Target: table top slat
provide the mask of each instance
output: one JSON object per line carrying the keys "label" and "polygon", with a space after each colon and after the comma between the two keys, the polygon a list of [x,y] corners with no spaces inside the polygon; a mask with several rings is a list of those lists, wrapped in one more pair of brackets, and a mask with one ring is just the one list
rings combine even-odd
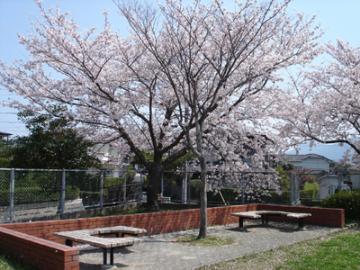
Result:
{"label": "table top slat", "polygon": [[54,234],[56,235],[79,243],[83,243],[102,248],[109,248],[114,247],[129,246],[141,241],[141,239],[134,237],[119,237],[115,238],[105,237],[101,237],[98,235],[105,234],[114,234],[119,233],[123,234],[144,235],[147,231],[144,229],[125,226],[116,226],[112,227],[106,227],[93,229],[81,230],[70,231],[58,232]]}
{"label": "table top slat", "polygon": [[261,210],[257,211],[253,211],[235,212],[230,214],[233,216],[243,217],[254,218],[259,218],[263,215],[282,215],[287,217],[296,218],[303,218],[312,216],[312,214],[310,213],[305,213],[289,212],[285,211],[267,210]]}

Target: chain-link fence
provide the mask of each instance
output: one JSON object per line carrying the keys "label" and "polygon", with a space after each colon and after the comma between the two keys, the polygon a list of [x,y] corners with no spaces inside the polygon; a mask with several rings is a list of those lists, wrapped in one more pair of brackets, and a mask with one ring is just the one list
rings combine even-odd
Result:
{"label": "chain-link fence", "polygon": [[0,216],[0,220],[8,220],[11,214],[10,210],[13,206],[13,204],[12,203],[12,207],[10,207],[10,192],[11,194],[10,187],[10,177],[11,171],[0,171]]}
{"label": "chain-link fence", "polygon": [[[320,206],[322,201],[338,191],[343,190],[349,191],[354,188],[359,180],[352,175],[345,176],[324,171],[307,171],[294,169],[296,170],[286,171],[281,173],[273,171],[231,172],[208,172],[207,176],[208,182],[208,205],[212,206],[261,202],[264,203],[287,204],[297,205],[300,204],[311,206]],[[161,184],[161,193],[163,202],[168,202],[199,205],[201,184],[199,172],[179,171],[174,172],[164,172]]]}
{"label": "chain-link fence", "polygon": [[58,170],[24,169],[0,169],[0,222],[9,222],[25,220],[31,220],[59,216],[68,213],[83,211],[90,208],[102,208],[106,206],[121,205],[125,205],[130,202],[141,201],[143,192],[143,183],[144,177],[130,170],[125,171],[115,170]]}
{"label": "chain-link fence", "polygon": [[[77,213],[91,209],[102,209],[109,206],[125,206],[146,202],[147,176],[145,172],[140,173],[129,168],[122,170],[58,170],[24,169],[0,169],[0,222],[7,222],[31,220],[47,218],[64,217],[64,214]],[[216,171],[207,173],[208,196],[208,206],[215,206],[261,202],[265,203],[319,205],[325,199],[339,190],[351,190],[351,181],[344,176],[323,172],[313,172],[293,170],[281,173],[273,171],[243,172],[230,171],[224,172]],[[161,185],[159,192],[159,199],[161,204],[176,204],[186,207],[199,205],[201,185],[200,175],[199,171],[177,170],[175,171],[165,171],[160,179]]]}
{"label": "chain-link fence", "polygon": [[[277,173],[272,171],[246,172],[208,172],[207,177],[207,186],[208,190],[207,195],[209,206],[237,204],[265,201],[272,197],[275,193],[280,198],[278,194],[282,193],[279,182],[279,177]],[[175,172],[164,172],[161,182],[161,193],[163,202],[168,202],[198,205],[200,198],[201,181],[199,172],[183,171],[177,171]],[[285,203],[290,203],[290,197],[286,201]],[[290,192],[287,188],[286,192]]]}

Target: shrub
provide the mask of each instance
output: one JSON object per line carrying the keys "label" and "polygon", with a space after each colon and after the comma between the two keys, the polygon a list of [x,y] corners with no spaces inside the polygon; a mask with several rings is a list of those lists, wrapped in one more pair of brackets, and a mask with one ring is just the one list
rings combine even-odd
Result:
{"label": "shrub", "polygon": [[290,192],[288,191],[284,191],[280,193],[276,192],[270,192],[270,197],[264,199],[264,201],[268,203],[283,204],[283,203],[288,204],[290,201]]}
{"label": "shrub", "polygon": [[315,198],[313,198],[313,194],[314,194],[312,190],[301,190],[300,192],[300,196],[301,200],[311,200]]}
{"label": "shrub", "polygon": [[304,185],[304,193],[305,191],[307,195],[310,195],[310,197],[313,201],[314,200],[318,197],[318,192],[319,194],[320,187],[318,183],[313,181],[314,182],[306,182]]}
{"label": "shrub", "polygon": [[125,181],[122,177],[106,177],[104,180],[104,188],[108,188],[114,186],[118,186],[122,185]]}
{"label": "shrub", "polygon": [[341,191],[339,192],[334,194],[327,198],[328,199],[323,200],[322,205],[323,207],[336,208],[343,208],[345,211],[345,216],[347,220],[356,220],[360,221],[360,191]]}
{"label": "shrub", "polygon": [[[47,202],[58,201],[60,197],[60,192],[56,191],[47,191],[40,187],[36,186],[32,187],[25,188],[23,187],[15,188],[14,205],[22,204],[38,203]],[[65,198],[67,200],[72,200],[80,197],[80,190],[76,187],[71,187],[66,187]],[[9,206],[9,194],[8,190],[0,190],[0,206]]]}
{"label": "shrub", "polygon": [[[91,192],[93,191],[81,191],[80,194],[80,196],[83,202],[84,206],[94,205],[95,204],[99,203],[100,193],[99,191]],[[104,190],[104,198],[106,195],[106,190]]]}
{"label": "shrub", "polygon": [[[222,189],[221,192],[222,196],[223,194],[224,200],[228,203],[233,203],[236,201],[239,194],[235,191],[231,189]],[[219,192],[212,191],[207,193],[209,203],[217,203],[222,204],[223,202],[223,201]]]}
{"label": "shrub", "polygon": [[280,185],[282,191],[288,191],[290,187],[289,173],[287,167],[283,165],[280,165],[276,167],[276,172],[278,173]]}

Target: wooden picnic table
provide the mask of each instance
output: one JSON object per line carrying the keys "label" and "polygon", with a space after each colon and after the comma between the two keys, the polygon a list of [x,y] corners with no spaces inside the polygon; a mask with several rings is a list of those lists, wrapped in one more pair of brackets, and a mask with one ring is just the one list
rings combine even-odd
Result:
{"label": "wooden picnic table", "polygon": [[280,216],[295,219],[297,219],[298,223],[298,229],[300,229],[304,227],[304,219],[311,216],[311,213],[301,213],[284,211],[266,210],[258,210],[260,211],[255,211],[235,212],[230,215],[239,217],[239,228],[244,228],[244,224],[243,223],[245,219],[260,219],[260,217],[262,221],[262,225],[267,225],[269,220],[269,217],[274,216]]}
{"label": "wooden picnic table", "polygon": [[[114,249],[121,248],[133,245],[133,244],[141,241],[142,240],[133,236],[140,236],[145,235],[147,231],[144,229],[125,226],[116,226],[114,227],[107,227],[101,228],[80,230],[59,232],[54,234],[60,237],[65,238],[65,244],[72,247],[74,242],[88,244],[95,247],[101,248],[103,251],[103,264],[107,265],[107,257],[108,251],[110,254],[110,264],[113,265],[114,263]],[[108,237],[112,235],[116,237]]]}

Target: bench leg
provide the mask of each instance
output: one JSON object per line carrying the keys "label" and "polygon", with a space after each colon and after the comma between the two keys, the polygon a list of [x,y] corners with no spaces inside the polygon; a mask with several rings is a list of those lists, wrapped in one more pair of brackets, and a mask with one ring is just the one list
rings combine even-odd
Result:
{"label": "bench leg", "polygon": [[73,241],[69,239],[66,239],[65,241],[65,245],[72,247],[73,245]]}
{"label": "bench leg", "polygon": [[299,218],[298,221],[298,229],[302,229],[304,226],[304,219],[303,218]]}
{"label": "bench leg", "polygon": [[239,217],[239,228],[243,229],[244,228],[244,224],[242,223],[244,223],[244,219],[241,217]]}
{"label": "bench leg", "polygon": [[103,250],[103,264],[106,265],[107,263],[107,250],[105,247]]}
{"label": "bench leg", "polygon": [[261,215],[261,221],[263,226],[267,226],[269,221],[269,219],[268,215]]}
{"label": "bench leg", "polygon": [[114,248],[110,248],[110,265],[114,265]]}

